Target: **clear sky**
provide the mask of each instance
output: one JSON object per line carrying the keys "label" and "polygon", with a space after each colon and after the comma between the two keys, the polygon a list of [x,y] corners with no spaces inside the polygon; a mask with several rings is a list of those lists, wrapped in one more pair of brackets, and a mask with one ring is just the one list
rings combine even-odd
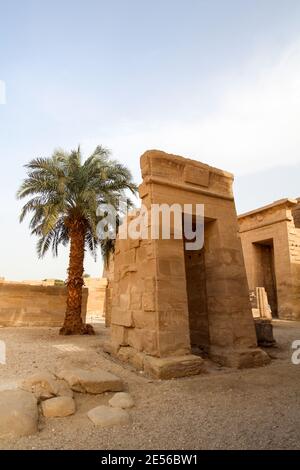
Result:
{"label": "clear sky", "polygon": [[[300,194],[300,0],[43,0],[0,0],[0,79],[6,83],[6,104],[0,106],[0,197],[1,232],[0,237],[0,275],[10,279],[66,278],[67,253],[62,250],[59,259],[53,259],[50,253],[42,262],[36,259],[34,238],[30,237],[27,223],[18,224],[20,204],[15,198],[16,191],[24,175],[23,165],[33,157],[49,156],[56,146],[70,150],[80,143],[87,155],[98,143],[109,147],[115,157],[130,166],[136,180],[140,182],[139,157],[146,149],[156,148],[190,157],[233,172],[236,176],[234,188],[238,212],[243,212],[283,197],[294,197]],[[94,276],[100,276],[102,262],[95,263],[88,257],[85,271]]]}

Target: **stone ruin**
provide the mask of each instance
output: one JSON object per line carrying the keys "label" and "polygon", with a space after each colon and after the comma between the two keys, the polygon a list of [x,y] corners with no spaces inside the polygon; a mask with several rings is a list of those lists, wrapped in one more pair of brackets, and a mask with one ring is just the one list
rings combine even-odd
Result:
{"label": "stone ruin", "polygon": [[250,301],[255,324],[257,339],[259,346],[268,347],[273,347],[276,343],[273,335],[272,314],[271,307],[270,307],[266,291],[264,287],[256,287],[255,290],[250,291]]}
{"label": "stone ruin", "polygon": [[[199,162],[155,150],[144,153],[140,160],[143,181],[138,190],[143,204],[149,211],[152,204],[204,204],[204,246],[201,250],[187,251],[183,239],[142,239],[116,239],[114,262],[108,290],[110,294],[106,313],[110,327],[110,340],[105,349],[112,355],[157,378],[169,378],[197,374],[203,371],[203,357],[207,356],[221,365],[240,368],[266,364],[270,358],[258,347],[252,314],[243,256],[238,231],[237,217],[232,189],[233,175]],[[151,229],[151,219],[146,229]]]}
{"label": "stone ruin", "polygon": [[272,320],[272,311],[268,301],[268,299],[266,291],[264,287],[256,287],[256,289],[251,291],[250,292],[250,301],[252,309],[252,313],[254,318],[260,318]]}
{"label": "stone ruin", "polygon": [[251,292],[258,286],[265,288],[272,313],[272,317],[287,320],[300,320],[300,304],[299,300],[300,292],[300,201],[295,199],[283,199],[241,215],[238,218],[239,228],[249,287]]}

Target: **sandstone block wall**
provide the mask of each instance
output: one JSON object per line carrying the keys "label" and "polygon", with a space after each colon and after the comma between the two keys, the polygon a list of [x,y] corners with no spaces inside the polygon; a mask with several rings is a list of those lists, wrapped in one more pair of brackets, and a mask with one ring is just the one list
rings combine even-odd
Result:
{"label": "sandstone block wall", "polygon": [[[0,326],[41,326],[58,327],[62,325],[64,319],[66,306],[66,288],[61,286],[47,285],[41,285],[7,282],[3,280],[0,284]],[[83,288],[83,295],[82,312],[83,318],[89,320],[103,315],[106,284],[106,280],[96,279],[90,279],[86,282],[87,286]]]}

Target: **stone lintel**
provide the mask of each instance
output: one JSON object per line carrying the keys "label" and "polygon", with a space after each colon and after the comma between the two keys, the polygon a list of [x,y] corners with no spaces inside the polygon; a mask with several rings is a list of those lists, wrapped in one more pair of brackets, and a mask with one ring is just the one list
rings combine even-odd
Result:
{"label": "stone lintel", "polygon": [[145,189],[144,185],[153,184],[161,185],[167,187],[175,188],[183,191],[201,194],[215,198],[223,199],[225,200],[234,201],[234,197],[221,193],[217,193],[212,191],[208,189],[204,189],[199,186],[194,186],[190,184],[186,183],[179,183],[159,177],[153,176],[148,176],[144,178],[144,183],[140,187],[141,191],[140,192],[140,197],[142,198],[148,193]]}
{"label": "stone lintel", "polygon": [[[239,233],[249,232],[255,230],[269,226],[272,226],[279,223],[285,222],[289,222],[293,221],[293,217],[292,217],[284,216],[286,217],[282,217],[275,220],[259,223],[252,226],[248,227],[244,229],[240,228],[239,231]],[[240,221],[242,219],[239,219],[239,223]]]}
{"label": "stone lintel", "polygon": [[289,198],[284,198],[286,199],[282,199],[272,202],[274,203],[269,204],[242,214],[238,215],[238,219],[241,220],[248,217],[248,216],[255,215],[262,212],[266,212],[271,210],[275,208],[283,207],[284,208],[289,209],[296,206],[299,202],[295,199]]}
{"label": "stone lintel", "polygon": [[[160,150],[147,150],[141,157],[141,165],[142,169],[146,167],[151,161],[155,162],[156,159],[160,159],[170,163],[184,166],[191,166],[198,169],[205,170],[210,172],[215,173],[233,180],[235,176],[229,172],[209,165],[199,161],[183,157],[178,155],[170,154]],[[151,172],[152,168],[147,168],[148,171]]]}

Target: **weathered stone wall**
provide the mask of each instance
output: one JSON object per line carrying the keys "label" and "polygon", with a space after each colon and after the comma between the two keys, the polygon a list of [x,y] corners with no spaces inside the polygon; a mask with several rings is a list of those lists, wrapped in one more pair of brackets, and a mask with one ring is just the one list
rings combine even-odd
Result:
{"label": "weathered stone wall", "polygon": [[[65,287],[50,285],[36,285],[1,281],[0,284],[0,326],[45,326],[54,327],[63,325],[66,306],[66,296],[67,292]],[[103,315],[106,284],[106,280],[96,279],[90,279],[86,282],[87,286],[83,288],[83,292],[82,315],[84,319],[94,317],[99,317]]]}

